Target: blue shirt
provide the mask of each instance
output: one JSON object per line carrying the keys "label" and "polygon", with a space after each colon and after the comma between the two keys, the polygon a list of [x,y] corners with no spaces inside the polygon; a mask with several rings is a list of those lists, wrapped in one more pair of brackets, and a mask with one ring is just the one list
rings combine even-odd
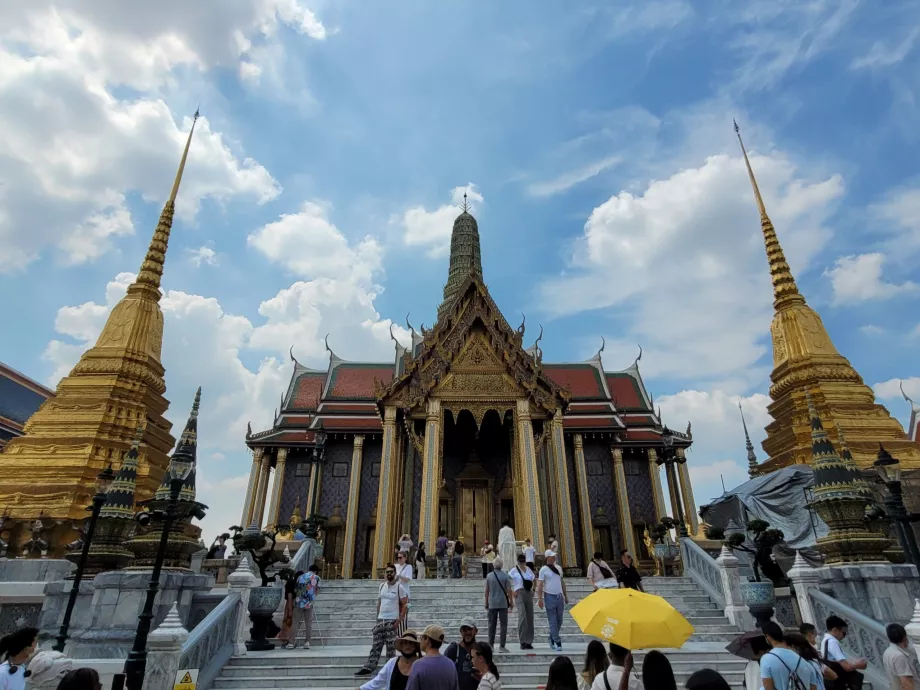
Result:
{"label": "blue shirt", "polygon": [[775,690],[794,690],[789,681],[791,673],[795,672],[806,688],[817,684],[815,677],[814,667],[792,650],[783,648],[775,648],[763,655],[760,661],[761,675],[762,679],[772,678]]}

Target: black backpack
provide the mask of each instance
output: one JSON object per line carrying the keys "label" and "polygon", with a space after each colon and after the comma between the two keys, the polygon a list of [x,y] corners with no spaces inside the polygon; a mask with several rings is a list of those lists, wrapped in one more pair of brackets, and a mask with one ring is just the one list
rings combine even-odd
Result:
{"label": "black backpack", "polygon": [[788,684],[786,688],[776,688],[776,690],[810,690],[808,685],[798,677],[797,671],[802,661],[801,656],[794,669],[790,669],[788,665],[783,660],[779,655],[775,654],[771,651],[768,654],[777,658],[790,673]]}

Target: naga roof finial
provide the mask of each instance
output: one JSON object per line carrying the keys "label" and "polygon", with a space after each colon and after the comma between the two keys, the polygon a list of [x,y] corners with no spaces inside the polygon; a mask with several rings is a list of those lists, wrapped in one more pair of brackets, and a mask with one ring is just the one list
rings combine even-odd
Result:
{"label": "naga roof finial", "polygon": [[409,312],[406,316],[406,323],[407,327],[410,331],[411,335],[414,337],[416,332],[414,328],[411,324],[409,320],[409,319],[411,312]]}
{"label": "naga roof finial", "polygon": [[602,342],[602,343],[596,355],[596,356],[599,360],[601,356],[601,354],[605,349],[606,342],[604,336],[601,336]]}
{"label": "naga roof finial", "polygon": [[520,325],[517,330],[517,332],[523,336],[524,332],[525,332],[526,316],[522,311],[522,321]]}
{"label": "naga roof finial", "polygon": [[247,427],[246,438],[249,439],[252,437],[252,432],[251,421],[247,421]]}
{"label": "naga roof finial", "polygon": [[643,351],[641,344],[639,346],[638,344],[639,351],[638,355],[634,361],[633,365],[631,366],[636,367],[637,367],[640,360],[642,359]]}
{"label": "naga roof finial", "polygon": [[290,358],[291,360],[295,365],[296,366],[300,364],[294,355],[293,350],[293,345],[291,345],[289,352]]}
{"label": "naga roof finial", "polygon": [[903,385],[903,381],[899,379],[899,387],[903,397],[907,401],[915,408],[916,404],[913,399],[908,396],[905,391]]}
{"label": "naga roof finial", "polygon": [[688,438],[692,438],[691,423],[691,421],[688,421],[687,429],[686,430],[685,434]]}

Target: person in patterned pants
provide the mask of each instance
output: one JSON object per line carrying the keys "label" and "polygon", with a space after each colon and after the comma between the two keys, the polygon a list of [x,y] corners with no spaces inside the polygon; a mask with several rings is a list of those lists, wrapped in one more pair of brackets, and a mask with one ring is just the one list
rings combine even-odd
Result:
{"label": "person in patterned pants", "polygon": [[373,642],[366,664],[354,675],[361,677],[373,674],[378,664],[381,653],[385,645],[388,658],[394,656],[394,646],[397,629],[401,621],[405,619],[407,611],[408,597],[403,585],[396,579],[396,567],[392,564],[387,564],[385,571],[385,581],[380,585],[377,604],[377,621],[373,630]]}

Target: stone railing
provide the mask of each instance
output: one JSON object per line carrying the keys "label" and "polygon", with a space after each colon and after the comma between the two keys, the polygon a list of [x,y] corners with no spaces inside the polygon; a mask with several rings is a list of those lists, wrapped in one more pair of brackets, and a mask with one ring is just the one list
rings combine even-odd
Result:
{"label": "stone railing", "polygon": [[681,556],[685,575],[692,579],[705,590],[708,595],[721,607],[725,608],[726,598],[724,594],[721,572],[717,561],[690,538],[681,538],[680,543]]}
{"label": "stone railing", "polygon": [[208,690],[223,667],[234,654],[241,655],[246,653],[245,641],[250,627],[248,609],[251,588],[258,582],[252,572],[247,555],[243,556],[237,568],[228,578],[228,593],[218,605],[196,626],[191,634],[182,626],[175,606],[161,625],[151,633],[148,643],[148,667],[143,690],[170,690],[173,686],[177,671],[181,669],[197,669],[199,673],[197,683],[198,690]]}
{"label": "stone railing", "polygon": [[231,590],[224,598],[193,630],[181,648],[179,668],[186,669],[199,669],[198,687],[207,690],[215,678],[234,652],[234,634],[238,628],[237,621],[239,612],[240,592]]}
{"label": "stone railing", "polygon": [[840,643],[849,657],[856,658],[866,658],[869,667],[863,672],[874,688],[887,688],[887,680],[883,664],[883,655],[889,644],[884,625],[867,617],[816,588],[811,588],[807,594],[816,620],[808,621],[820,626],[830,615],[837,615],[848,622],[847,637]]}

